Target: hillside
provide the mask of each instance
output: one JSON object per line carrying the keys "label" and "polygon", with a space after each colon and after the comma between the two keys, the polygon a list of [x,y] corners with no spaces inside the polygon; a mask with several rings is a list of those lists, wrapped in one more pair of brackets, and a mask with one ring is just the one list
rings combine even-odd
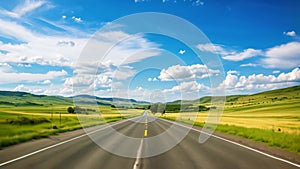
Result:
{"label": "hillside", "polygon": [[[226,103],[245,103],[243,104],[250,103],[265,103],[284,100],[285,99],[296,99],[300,98],[300,85],[299,85],[297,86],[296,86],[285,88],[267,91],[249,95],[232,95],[226,96]],[[193,100],[177,100],[172,102],[168,102],[168,104],[182,104],[180,103],[187,104],[199,104],[197,103],[204,104],[209,104],[211,101],[212,96],[204,96],[199,99]]]}
{"label": "hillside", "polygon": [[40,95],[36,95],[24,92],[4,91],[0,91],[0,105],[19,106],[48,106],[52,104],[53,105],[69,105],[73,103],[72,99],[58,96],[52,96]]}
{"label": "hillside", "polygon": [[133,99],[113,98],[104,98],[88,95],[80,95],[71,97],[53,96],[41,95],[37,95],[25,92],[5,91],[0,91],[0,105],[5,106],[44,106],[57,105],[55,106],[62,105],[72,105],[74,100],[78,103],[85,104],[94,104],[97,102],[98,105],[106,106],[110,106],[114,104],[121,105],[135,105],[150,104],[147,102],[141,101],[137,101]]}

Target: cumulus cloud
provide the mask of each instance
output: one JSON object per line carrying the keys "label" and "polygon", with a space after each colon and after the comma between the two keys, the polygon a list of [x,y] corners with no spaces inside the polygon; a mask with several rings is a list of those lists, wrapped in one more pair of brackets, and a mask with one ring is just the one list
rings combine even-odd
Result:
{"label": "cumulus cloud", "polygon": [[104,89],[102,88],[107,88],[111,87],[112,81],[112,80],[109,76],[103,75],[97,75],[94,81],[94,86],[93,86],[95,90]]}
{"label": "cumulus cloud", "polygon": [[[223,54],[222,58],[225,60],[236,61],[240,61],[251,58],[257,56],[261,56],[260,63],[258,64],[252,63],[242,64],[239,66],[244,67],[253,67],[260,66],[260,65],[267,68],[274,68],[281,69],[294,68],[300,65],[300,42],[294,41],[295,42],[291,42],[266,49],[260,50],[262,49],[258,49],[248,48],[241,52],[225,50],[221,45],[209,44],[201,44],[197,45],[197,48],[202,51],[205,51],[217,54]],[[285,34],[294,35],[293,31],[292,31]]]}
{"label": "cumulus cloud", "polygon": [[275,70],[271,72],[274,74],[279,74],[281,72],[279,70]]}
{"label": "cumulus cloud", "polygon": [[245,90],[266,89],[270,89],[274,87],[282,85],[283,83],[287,83],[300,82],[300,70],[299,68],[295,68],[290,72],[286,73],[282,73],[277,76],[271,75],[258,74],[254,74],[247,76],[241,76],[239,77],[236,75],[228,73],[225,80],[220,84],[219,88],[224,88],[228,90]]}
{"label": "cumulus cloud", "polygon": [[10,72],[6,72],[0,71],[1,80],[0,83],[1,84],[17,83],[22,82],[37,82],[46,80],[50,79],[54,79],[58,77],[62,77],[67,75],[68,73],[64,70],[60,71],[50,71],[45,74],[36,73],[38,74],[32,73],[22,73]]}
{"label": "cumulus cloud", "polygon": [[294,31],[289,31],[287,32],[283,32],[284,35],[294,37],[296,36],[296,32]]}
{"label": "cumulus cloud", "polygon": [[191,81],[187,82],[182,82],[179,84],[169,89],[164,89],[163,92],[166,95],[171,98],[184,99],[195,99],[200,97],[201,93],[208,93],[208,92],[210,88],[202,84],[198,83],[195,81]]}
{"label": "cumulus cloud", "polygon": [[63,14],[62,19],[66,19],[68,17],[64,15]]}
{"label": "cumulus cloud", "polygon": [[207,44],[198,44],[197,47],[199,50],[216,54],[224,55],[221,57],[226,60],[235,61],[241,61],[255,56],[262,55],[264,51],[251,48],[245,49],[244,51],[240,52],[238,52],[234,50],[226,49],[222,46],[217,44],[205,43]]}
{"label": "cumulus cloud", "polygon": [[219,70],[215,70],[209,69],[206,65],[196,64],[195,65],[187,66],[175,65],[161,71],[159,77],[157,77],[163,81],[182,80],[186,80],[198,78],[203,78],[211,76],[211,75],[219,73]]}
{"label": "cumulus cloud", "polygon": [[206,90],[210,89],[206,86],[202,84],[200,84],[194,81],[189,81],[191,82],[182,82],[178,85],[173,87],[170,89],[164,89],[163,92],[187,92],[192,93],[196,92],[200,90]]}
{"label": "cumulus cloud", "polygon": [[291,42],[286,44],[285,44],[273,47],[274,48],[269,48],[265,53],[266,58],[262,59],[263,65],[264,66],[268,68],[292,68],[296,67],[300,65],[300,42]]}
{"label": "cumulus cloud", "polygon": [[242,52],[231,55],[227,55],[222,57],[223,59],[233,61],[239,61],[247,59],[255,56],[261,55],[264,53],[260,50],[252,49],[253,48],[249,48],[247,49]]}

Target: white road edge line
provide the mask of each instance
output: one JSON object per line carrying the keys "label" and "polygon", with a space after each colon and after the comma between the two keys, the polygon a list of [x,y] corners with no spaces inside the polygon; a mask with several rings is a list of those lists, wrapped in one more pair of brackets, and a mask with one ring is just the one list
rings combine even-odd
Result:
{"label": "white road edge line", "polygon": [[247,146],[241,144],[230,140],[228,140],[224,138],[202,131],[192,128],[189,127],[185,125],[181,124],[177,122],[171,121],[170,121],[162,118],[158,118],[169,123],[176,124],[176,125],[191,129],[192,130],[197,132],[206,134],[216,138],[227,142],[244,148],[255,152],[271,158],[284,162],[297,167],[300,168],[300,165],[284,159],[277,157],[261,151]]}
{"label": "white road edge line", "polygon": [[138,148],[136,160],[134,164],[133,169],[137,169],[140,168],[141,154],[142,154],[143,140],[144,140],[142,137],[141,142],[139,148]]}
{"label": "white road edge line", "polygon": [[141,116],[137,116],[137,117],[132,118],[120,121],[115,123],[111,125],[105,124],[107,125],[103,125],[103,127],[94,131],[87,133],[84,134],[70,139],[64,141],[47,147],[41,149],[25,155],[18,157],[8,161],[4,162],[0,164],[0,167],[11,163],[28,157],[39,153],[47,150],[64,144],[78,139],[97,132],[108,128],[114,126],[128,121],[137,118]]}

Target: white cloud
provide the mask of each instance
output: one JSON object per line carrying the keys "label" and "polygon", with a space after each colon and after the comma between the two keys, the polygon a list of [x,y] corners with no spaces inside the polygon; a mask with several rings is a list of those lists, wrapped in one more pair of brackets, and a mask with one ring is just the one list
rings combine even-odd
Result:
{"label": "white cloud", "polygon": [[198,44],[197,47],[199,50],[212,53],[224,55],[232,54],[234,53],[233,51],[229,51],[224,48],[220,45],[216,44],[207,43],[205,44]]}
{"label": "white cloud", "polygon": [[114,71],[112,78],[118,80],[124,80],[129,78],[136,74],[136,71],[135,70],[127,69],[123,70],[125,69],[121,70],[118,70]]}
{"label": "white cloud", "polygon": [[2,71],[2,73],[8,73],[13,72],[13,68],[7,63],[0,63],[0,75]]}
{"label": "white cloud", "polygon": [[54,79],[58,77],[62,77],[67,75],[67,72],[63,70],[61,71],[50,71],[45,74],[24,73],[8,72],[6,72],[0,71],[0,75],[1,79],[0,84],[6,84],[24,82],[36,82],[43,81],[49,79]]}
{"label": "white cloud", "polygon": [[157,77],[163,81],[182,80],[186,80],[198,78],[203,78],[211,76],[211,75],[219,73],[219,70],[215,70],[209,69],[206,65],[194,64],[196,65],[187,66],[175,65],[161,71],[159,77]]}
{"label": "white cloud", "polygon": [[163,92],[168,98],[168,101],[170,98],[179,99],[194,99],[199,98],[201,94],[208,93],[209,89],[210,88],[202,84],[200,84],[195,81],[190,81],[188,82],[182,82],[176,86],[173,87],[169,89],[164,89]]}
{"label": "white cloud", "polygon": [[19,84],[12,90],[16,91],[20,91],[27,92],[35,94],[44,95],[55,95],[72,96],[73,92],[72,93],[72,88],[63,88],[59,85],[42,86],[38,85],[40,86],[33,85],[27,86],[23,84]]}
{"label": "white cloud", "polygon": [[71,47],[75,46],[75,42],[71,41],[60,41],[56,43],[58,44],[56,45],[61,46],[71,46]]}
{"label": "white cloud", "polygon": [[51,81],[49,79],[45,80],[37,83],[42,84],[51,84]]}
{"label": "white cloud", "polygon": [[271,72],[274,74],[279,74],[281,72],[279,70],[275,70]]}
{"label": "white cloud", "polygon": [[108,76],[104,75],[97,75],[94,81],[94,86],[93,86],[95,90],[97,90],[103,88],[107,88],[111,87],[112,83],[112,79]]}
{"label": "white cloud", "polygon": [[291,68],[298,67],[300,64],[300,42],[291,42],[286,44],[285,44],[271,48],[267,49],[266,53],[265,51],[266,58],[262,59],[263,65],[264,66],[268,68]]}
{"label": "white cloud", "polygon": [[181,49],[181,51],[180,49],[178,53],[182,55],[187,51]]}
{"label": "white cloud", "polygon": [[150,82],[151,81],[158,81],[158,79],[156,77],[152,78],[149,77],[147,80]]}
{"label": "white cloud", "polygon": [[24,67],[31,68],[33,66],[30,64],[24,64],[20,63],[16,66],[20,67]]}
{"label": "white cloud", "polygon": [[235,70],[230,70],[226,73],[229,74],[235,74],[239,75],[239,72]]}
{"label": "white cloud", "polygon": [[[0,53],[0,62],[18,63],[22,64],[23,63],[29,64],[36,63],[44,65],[65,66],[71,66],[75,62],[87,40],[82,38],[72,38],[60,36],[50,36],[42,34],[34,33],[23,26],[13,22],[7,21],[0,19],[0,35],[12,39],[16,39],[24,43],[18,44],[6,43],[0,42],[0,48],[8,53]],[[62,44],[62,42],[67,42],[68,45],[60,46],[60,48],[57,47],[58,44]],[[75,45],[72,50],[66,50],[66,48],[71,46],[76,44],[76,48]]]}
{"label": "white cloud", "polygon": [[254,74],[247,76],[241,76],[239,77],[236,75],[228,73],[225,80],[220,84],[219,88],[224,88],[228,91],[243,91],[247,90],[249,91],[253,90],[266,89],[271,89],[276,87],[281,86],[286,83],[289,83],[300,82],[300,70],[299,68],[295,68],[290,72],[286,73],[282,73],[277,76],[272,75]]}
{"label": "white cloud", "polygon": [[173,87],[170,89],[165,89],[162,91],[167,92],[183,92],[194,93],[200,90],[206,90],[210,89],[206,86],[202,84],[200,84],[194,81],[189,81],[191,82],[182,82],[178,85]]}
{"label": "white cloud", "polygon": [[50,7],[51,6],[49,2],[44,0],[23,0],[25,1],[21,1],[21,3],[17,5],[17,6],[12,9],[12,11],[8,11],[3,9],[0,10],[0,14],[13,18],[19,18],[23,16],[31,13],[35,10],[43,6],[44,6]]}
{"label": "white cloud", "polygon": [[244,67],[257,67],[259,65],[257,64],[252,63],[248,63],[246,64],[242,64],[239,66]]}
{"label": "white cloud", "polygon": [[25,15],[25,14],[30,12],[40,7],[45,4],[46,4],[46,1],[34,0],[27,0],[23,1],[24,3],[17,6],[13,9],[13,12],[18,14],[20,16]]}
{"label": "white cloud", "polygon": [[80,23],[82,22],[82,19],[79,17],[72,16],[72,18],[75,22]]}
{"label": "white cloud", "polygon": [[283,32],[284,35],[294,37],[296,36],[296,32],[294,31],[290,31],[288,32]]}
{"label": "white cloud", "polygon": [[256,56],[261,55],[264,53],[260,50],[252,49],[253,48],[249,48],[247,49],[242,52],[231,55],[227,55],[222,57],[223,59],[233,61],[240,61]]}
{"label": "white cloud", "polygon": [[68,17],[64,15],[63,14],[62,19],[66,19]]}
{"label": "white cloud", "polygon": [[192,4],[196,6],[200,6],[201,4],[201,6],[205,4],[204,3],[202,0],[196,0],[196,1],[192,3]]}

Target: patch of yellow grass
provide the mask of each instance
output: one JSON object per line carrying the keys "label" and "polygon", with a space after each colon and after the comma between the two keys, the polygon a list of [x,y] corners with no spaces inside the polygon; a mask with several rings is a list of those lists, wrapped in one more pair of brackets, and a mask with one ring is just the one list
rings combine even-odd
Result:
{"label": "patch of yellow grass", "polygon": [[[262,113],[261,114],[257,113],[254,114],[256,115],[247,114],[243,114],[239,115],[236,113],[228,113],[228,112],[223,114],[220,120],[219,124],[223,124],[232,125],[250,128],[256,128],[270,130],[278,131],[279,128],[281,132],[282,132],[294,134],[300,134],[300,120],[296,118],[295,119],[295,114],[291,113],[287,113],[283,114],[277,113],[273,113],[271,117],[269,113],[266,114]],[[192,120],[191,116],[196,114],[194,113],[166,113],[165,116],[168,117],[173,117],[184,120],[188,120],[188,119]],[[208,118],[208,112],[205,113],[201,112],[202,113],[198,113],[197,117],[194,122],[198,122],[202,123],[206,121]]]}

